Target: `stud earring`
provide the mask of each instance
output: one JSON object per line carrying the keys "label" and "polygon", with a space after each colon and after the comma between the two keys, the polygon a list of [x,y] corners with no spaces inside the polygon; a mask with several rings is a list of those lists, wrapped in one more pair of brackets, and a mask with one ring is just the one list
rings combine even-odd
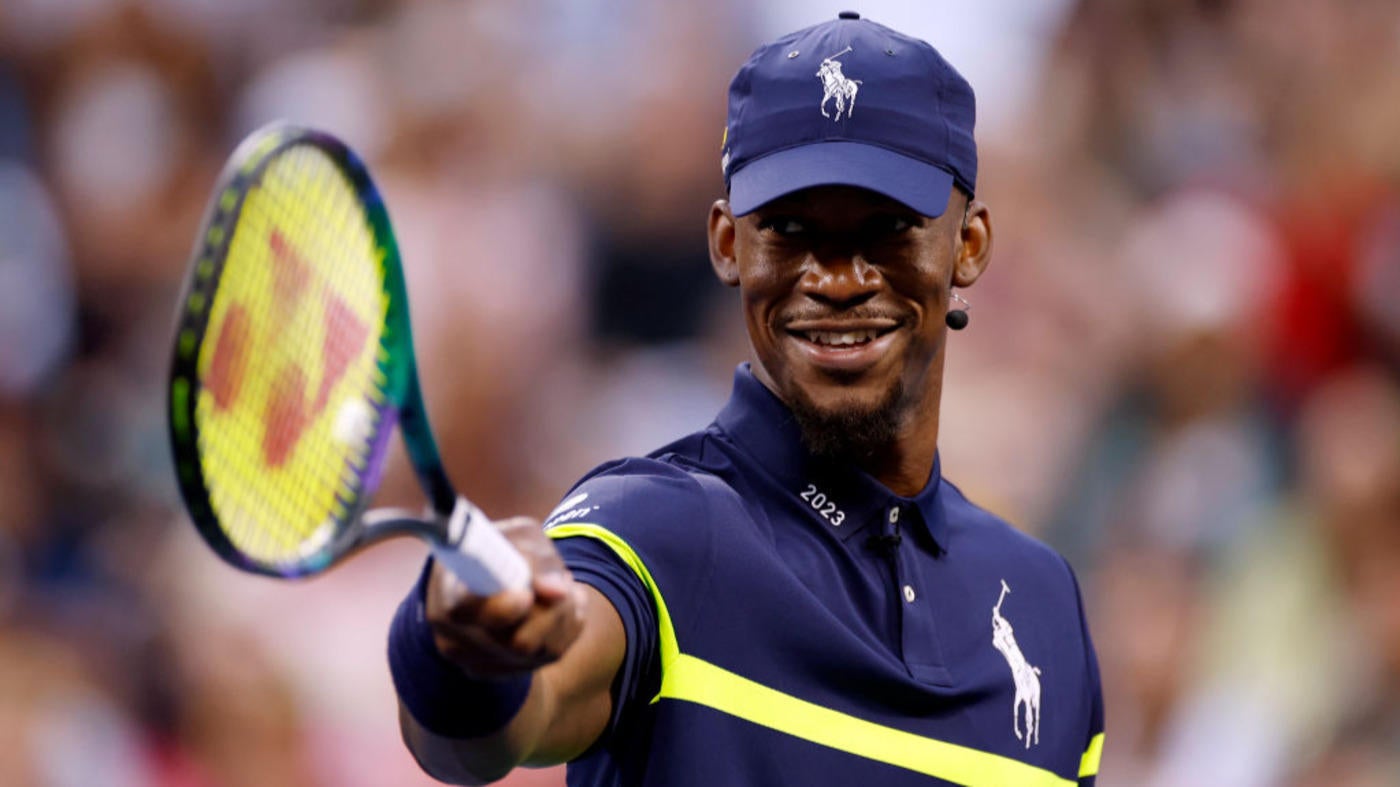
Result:
{"label": "stud earring", "polygon": [[961,308],[953,308],[948,311],[945,316],[945,322],[950,329],[955,330],[963,330],[969,323],[970,319],[968,313],[971,307],[969,302],[956,292],[950,293],[952,299],[961,305]]}

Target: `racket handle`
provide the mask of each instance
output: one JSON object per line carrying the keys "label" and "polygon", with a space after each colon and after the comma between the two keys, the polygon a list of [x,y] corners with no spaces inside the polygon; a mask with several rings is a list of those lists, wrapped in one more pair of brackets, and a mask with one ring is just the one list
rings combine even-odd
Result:
{"label": "racket handle", "polygon": [[528,564],[521,554],[479,509],[463,497],[459,496],[448,523],[448,534],[445,542],[434,542],[432,550],[435,559],[449,569],[474,595],[492,595],[505,589],[523,589],[529,586],[531,574]]}

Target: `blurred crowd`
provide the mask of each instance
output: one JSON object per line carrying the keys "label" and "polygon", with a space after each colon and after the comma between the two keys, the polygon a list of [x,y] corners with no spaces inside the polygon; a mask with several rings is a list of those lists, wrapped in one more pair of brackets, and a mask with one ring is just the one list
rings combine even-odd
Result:
{"label": "blurred crowd", "polygon": [[[0,6],[0,785],[230,786],[427,784],[399,743],[384,653],[385,627],[424,554],[416,544],[386,545],[312,581],[288,584],[240,575],[205,551],[180,509],[163,428],[169,331],[184,262],[218,167],[241,135],[276,117],[317,124],[345,138],[368,159],[388,202],[405,258],[425,392],[448,466],[459,486],[491,513],[544,514],[589,466],[704,426],[723,400],[746,345],[734,295],[711,280],[704,240],[704,211],[722,191],[718,159],[727,79],[755,44],[829,15],[802,2],[786,17],[738,2],[605,0],[5,0]],[[1082,581],[1106,683],[1108,726],[1102,785],[1400,785],[1400,5],[1391,0],[1005,0],[949,31],[932,4],[870,0],[861,11],[947,47],[997,53],[1003,13],[1038,7],[1037,47],[1017,50],[1021,101],[979,126],[983,198],[997,228],[993,267],[971,291],[972,327],[950,339],[941,449],[950,481],[1065,553]],[[380,501],[416,504],[418,492],[400,457]],[[509,785],[562,785],[558,769],[511,776]],[[968,74],[981,95],[996,95],[1005,73]]]}

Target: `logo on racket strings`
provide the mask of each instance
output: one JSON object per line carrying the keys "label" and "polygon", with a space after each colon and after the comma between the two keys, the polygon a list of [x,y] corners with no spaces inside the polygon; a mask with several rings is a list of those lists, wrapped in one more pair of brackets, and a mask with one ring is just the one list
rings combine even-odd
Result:
{"label": "logo on racket strings", "polygon": [[[285,464],[311,424],[326,410],[335,386],[340,382],[370,337],[370,327],[342,297],[322,282],[313,282],[312,265],[297,252],[281,232],[274,228],[267,237],[272,275],[266,278],[272,307],[260,330],[265,331],[264,341],[305,341],[311,337],[285,337],[277,334],[292,329],[303,311],[319,301],[321,329],[320,378],[313,396],[308,397],[308,384],[313,373],[295,360],[285,360],[269,371],[270,381],[262,419],[261,453],[267,466],[276,468]],[[203,385],[212,395],[216,412],[230,410],[243,398],[250,375],[249,364],[260,361],[249,357],[254,344],[256,326],[245,303],[236,300],[227,307]]]}

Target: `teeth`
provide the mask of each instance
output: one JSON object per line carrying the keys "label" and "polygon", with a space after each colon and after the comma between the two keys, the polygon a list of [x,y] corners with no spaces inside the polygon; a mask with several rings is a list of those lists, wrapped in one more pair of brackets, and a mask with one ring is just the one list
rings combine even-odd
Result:
{"label": "teeth", "polygon": [[822,331],[809,331],[804,334],[807,339],[817,344],[833,346],[846,346],[866,343],[875,339],[877,335],[877,330],[867,330],[844,332]]}

